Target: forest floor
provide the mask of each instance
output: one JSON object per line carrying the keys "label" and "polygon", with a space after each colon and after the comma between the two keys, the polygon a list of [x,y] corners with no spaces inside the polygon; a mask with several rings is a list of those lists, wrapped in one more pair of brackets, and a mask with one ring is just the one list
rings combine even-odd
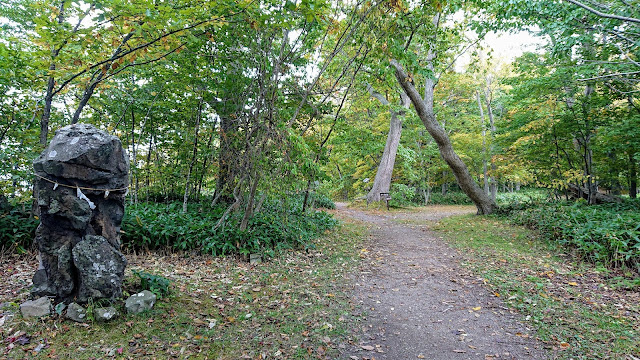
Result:
{"label": "forest floor", "polygon": [[129,264],[125,276],[125,292],[131,294],[140,290],[140,283],[131,270],[141,270],[171,279],[171,294],[159,300],[151,311],[138,315],[123,315],[112,323],[74,323],[56,315],[34,320],[21,318],[17,305],[26,299],[37,264],[34,254],[0,256],[0,354],[0,359],[192,358],[197,359],[343,359],[347,360],[420,359],[640,359],[640,293],[622,272],[576,262],[560,248],[552,248],[528,229],[511,225],[503,219],[472,215],[476,208],[461,206],[431,206],[423,208],[382,210],[350,208],[341,203],[333,213],[344,222],[334,231],[329,231],[305,249],[288,250],[256,266],[239,257],[216,257],[186,253],[158,253],[126,254]]}
{"label": "forest floor", "polygon": [[343,204],[338,204],[338,216],[354,218],[367,224],[370,230],[370,237],[361,253],[361,270],[353,274],[351,280],[355,283],[354,300],[359,306],[361,321],[355,331],[361,342],[350,347],[342,355],[346,359],[546,359],[543,344],[535,340],[531,330],[517,320],[523,316],[504,306],[500,298],[483,286],[483,280],[460,265],[460,253],[446,243],[443,238],[429,229],[429,225],[447,216],[474,213],[475,207],[445,206],[430,207],[419,211],[366,211],[348,208]]}

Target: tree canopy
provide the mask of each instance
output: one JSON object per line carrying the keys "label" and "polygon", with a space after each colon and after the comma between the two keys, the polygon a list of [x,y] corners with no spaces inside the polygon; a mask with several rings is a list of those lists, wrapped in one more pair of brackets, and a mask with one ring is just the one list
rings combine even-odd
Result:
{"label": "tree canopy", "polygon": [[[412,192],[411,197],[427,201],[435,188],[467,187],[485,205],[478,212],[491,213],[496,192],[528,185],[553,189],[559,197],[576,191],[595,204],[597,192],[626,193],[635,198],[637,191],[640,105],[637,97],[639,73],[637,31],[639,14],[635,2],[585,1],[60,1],[14,0],[0,5],[0,179],[5,196],[30,198],[31,162],[51,137],[51,132],[67,123],[88,122],[122,138],[131,159],[131,201],[182,200],[185,211],[188,203],[204,199],[244,214],[244,224],[260,209],[261,200],[317,192],[335,197],[355,198],[370,192]],[[545,40],[539,50],[506,63],[482,39],[488,31],[530,31]],[[450,142],[459,161],[450,160],[437,137],[420,123],[435,125]],[[385,176],[386,185],[376,191],[381,163],[393,158]],[[424,103],[432,114],[426,122],[420,109]],[[385,140],[396,137],[396,143],[385,146]],[[456,172],[463,165],[469,176]]]}

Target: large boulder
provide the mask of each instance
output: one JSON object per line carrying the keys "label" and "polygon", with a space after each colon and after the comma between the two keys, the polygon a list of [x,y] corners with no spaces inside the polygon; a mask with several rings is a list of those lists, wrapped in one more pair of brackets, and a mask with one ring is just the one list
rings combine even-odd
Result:
{"label": "large boulder", "polygon": [[[119,231],[124,211],[124,200],[129,181],[128,175],[129,165],[128,158],[118,138],[101,131],[91,125],[77,124],[59,129],[49,145],[34,162],[36,178],[37,201],[41,222],[36,232],[35,240],[39,251],[40,265],[33,279],[32,296],[54,296],[56,301],[85,303],[91,298],[97,299],[101,298],[114,299],[121,296],[121,287],[126,261],[120,251]],[[92,255],[90,251],[98,252]]]}
{"label": "large boulder", "polygon": [[103,236],[86,235],[84,240],[78,243],[72,250],[73,256],[73,262],[78,272],[78,276],[79,280],[78,284],[77,301],[81,303],[85,303],[90,299],[98,299],[107,298],[112,299],[119,298],[122,294],[121,284],[126,264],[126,259],[119,251],[111,246]]}

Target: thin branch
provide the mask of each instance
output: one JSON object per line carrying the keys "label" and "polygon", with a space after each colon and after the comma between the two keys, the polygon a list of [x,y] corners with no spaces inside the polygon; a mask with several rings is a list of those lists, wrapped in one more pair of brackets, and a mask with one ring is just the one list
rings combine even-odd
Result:
{"label": "thin branch", "polygon": [[635,71],[631,72],[621,73],[616,73],[604,75],[597,76],[589,78],[576,79],[578,80],[576,81],[588,81],[601,79],[606,78],[614,77],[631,75],[640,74],[640,71]]}
{"label": "thin branch", "polygon": [[564,0],[566,1],[573,4],[583,8],[584,9],[600,17],[619,20],[629,22],[640,23],[640,19],[635,18],[616,15],[612,14],[608,14],[601,12],[582,3],[578,1],[574,0]]}

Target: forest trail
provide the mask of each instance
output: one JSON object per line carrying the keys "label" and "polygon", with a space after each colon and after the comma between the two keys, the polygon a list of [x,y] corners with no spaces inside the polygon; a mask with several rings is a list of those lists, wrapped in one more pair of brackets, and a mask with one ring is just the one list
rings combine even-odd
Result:
{"label": "forest trail", "polygon": [[501,300],[482,286],[483,281],[460,265],[462,256],[428,228],[429,223],[452,215],[475,212],[475,207],[439,206],[420,211],[394,212],[349,209],[343,204],[338,204],[337,216],[363,222],[370,228],[370,237],[366,248],[361,251],[363,259],[359,272],[352,275],[354,302],[362,320],[353,331],[359,343],[349,345],[342,355],[341,359],[387,359],[392,360],[411,359],[546,359],[544,350],[531,331],[518,321],[519,315],[504,307]]}

